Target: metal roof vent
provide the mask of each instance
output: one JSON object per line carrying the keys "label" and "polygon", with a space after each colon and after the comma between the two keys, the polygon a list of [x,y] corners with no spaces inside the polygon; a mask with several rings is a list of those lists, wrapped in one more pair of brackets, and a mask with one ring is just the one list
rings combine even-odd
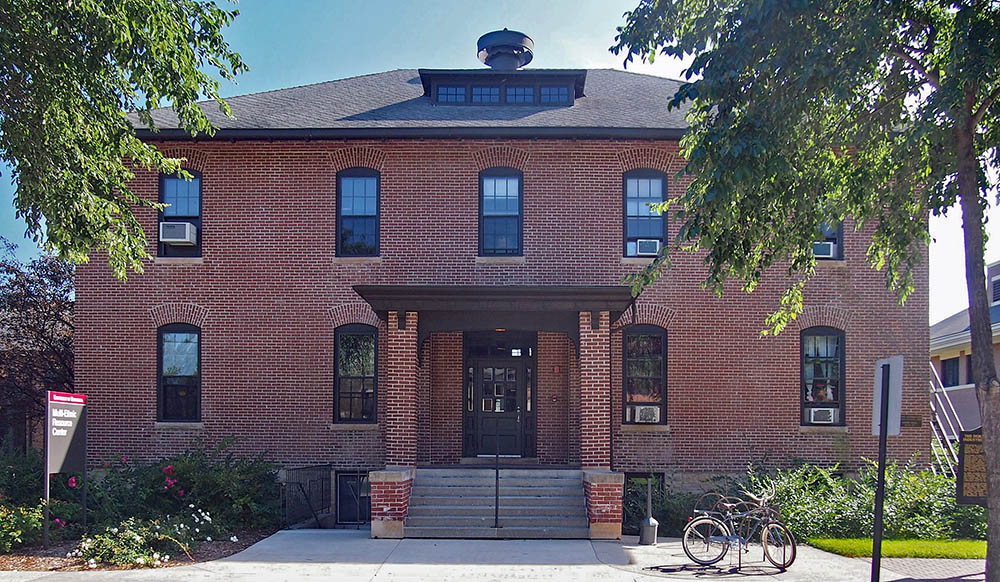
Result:
{"label": "metal roof vent", "polygon": [[503,30],[490,32],[480,37],[478,41],[478,57],[481,62],[496,70],[515,70],[530,63],[533,57],[533,40],[525,34],[504,28]]}

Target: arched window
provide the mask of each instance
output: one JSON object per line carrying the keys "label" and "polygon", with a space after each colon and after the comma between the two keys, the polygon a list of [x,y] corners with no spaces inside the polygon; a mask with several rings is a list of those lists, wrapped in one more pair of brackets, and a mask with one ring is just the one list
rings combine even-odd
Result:
{"label": "arched window", "polygon": [[479,256],[519,256],[523,254],[522,239],[523,213],[523,173],[512,168],[492,168],[480,172],[480,185]]}
{"label": "arched window", "polygon": [[158,330],[158,417],[160,421],[171,422],[200,422],[201,380],[201,330],[193,325],[176,323],[162,326]]}
{"label": "arched window", "polygon": [[812,327],[801,331],[801,395],[802,425],[844,425],[845,332],[831,327]]}
{"label": "arched window", "polygon": [[366,168],[351,168],[337,173],[337,239],[336,250],[337,256],[347,257],[362,256],[380,256],[380,176],[377,171]]}
{"label": "arched window", "polygon": [[335,331],[335,422],[364,423],[374,423],[377,419],[377,331],[375,327],[361,324],[350,324],[338,327]]}
{"label": "arched window", "polygon": [[666,424],[667,381],[667,333],[663,328],[649,325],[636,325],[625,328],[623,340],[623,422],[627,424]]}
{"label": "arched window", "polygon": [[653,170],[644,169],[625,172],[623,182],[624,208],[624,256],[630,257],[641,256],[656,256],[665,242],[667,230],[667,221],[666,216],[653,211],[650,205],[662,202],[667,199],[667,182],[665,173]]}
{"label": "arched window", "polygon": [[[201,257],[202,227],[201,207],[202,191],[202,174],[196,170],[185,169],[191,176],[190,181],[175,175],[161,174],[159,180],[159,202],[168,205],[159,213],[160,230],[158,241],[158,255],[162,257]],[[162,223],[168,223],[165,228]]]}

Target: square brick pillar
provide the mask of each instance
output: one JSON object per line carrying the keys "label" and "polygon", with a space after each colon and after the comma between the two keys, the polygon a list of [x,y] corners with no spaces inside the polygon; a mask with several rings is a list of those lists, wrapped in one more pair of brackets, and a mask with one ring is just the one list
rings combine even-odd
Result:
{"label": "square brick pillar", "polygon": [[623,488],[624,474],[608,471],[584,471],[584,487],[591,539],[621,539],[623,514]]}
{"label": "square brick pillar", "polygon": [[414,468],[410,467],[404,468],[387,467],[384,471],[373,471],[369,473],[371,513],[371,538],[403,538],[403,524],[408,511],[408,506],[414,473]]}
{"label": "square brick pillar", "polygon": [[581,466],[586,469],[598,469],[609,470],[611,466],[611,413],[610,344],[609,340],[610,316],[608,311],[579,313],[579,371],[580,449]]}
{"label": "square brick pillar", "polygon": [[387,337],[384,346],[387,369],[384,386],[380,386],[380,397],[384,407],[384,434],[387,466],[404,467],[415,467],[417,459],[417,413],[418,377],[417,354],[417,330],[418,314],[414,312],[388,312]]}

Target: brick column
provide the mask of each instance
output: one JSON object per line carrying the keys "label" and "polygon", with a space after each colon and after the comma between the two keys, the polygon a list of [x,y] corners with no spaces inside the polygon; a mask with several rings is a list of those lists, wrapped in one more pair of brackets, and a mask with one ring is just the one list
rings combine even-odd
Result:
{"label": "brick column", "polygon": [[403,538],[403,524],[407,514],[414,469],[407,468],[398,470],[373,471],[369,473],[371,513],[371,538]]}
{"label": "brick column", "polygon": [[387,325],[387,339],[385,343],[387,371],[385,383],[379,395],[384,405],[384,434],[387,467],[415,467],[417,458],[417,396],[418,392],[417,355],[417,326],[418,314],[414,312],[405,312],[404,325],[400,326],[399,313],[389,311]]}
{"label": "brick column", "polygon": [[621,539],[623,512],[623,474],[607,471],[584,471],[584,487],[591,539]]}
{"label": "brick column", "polygon": [[601,311],[595,323],[590,312],[580,312],[579,317],[580,348],[579,353],[579,376],[580,446],[581,464],[582,468],[610,469],[611,454],[610,427],[611,414],[610,349],[609,341],[610,319],[609,312]]}

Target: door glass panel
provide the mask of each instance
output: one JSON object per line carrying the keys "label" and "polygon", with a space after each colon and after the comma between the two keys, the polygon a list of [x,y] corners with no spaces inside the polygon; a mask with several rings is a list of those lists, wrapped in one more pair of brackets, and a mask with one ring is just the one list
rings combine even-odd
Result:
{"label": "door glass panel", "polygon": [[504,411],[503,402],[503,398],[497,398],[495,401],[495,405],[494,412],[499,413],[505,412]]}
{"label": "door glass panel", "polygon": [[503,384],[499,383],[497,383],[493,385],[493,395],[497,397],[502,397],[503,395]]}
{"label": "door glass panel", "polygon": [[526,368],[526,409],[529,414],[532,410],[532,368],[528,367],[530,368]]}
{"label": "door glass panel", "polygon": [[489,412],[492,410],[493,402],[492,398],[484,398],[482,402],[483,410],[485,412]]}
{"label": "door glass panel", "polygon": [[483,380],[486,381],[492,381],[493,379],[493,368],[483,368]]}
{"label": "door glass panel", "polygon": [[506,371],[506,381],[511,382],[515,382],[516,380],[516,373],[514,368],[507,368]]}

